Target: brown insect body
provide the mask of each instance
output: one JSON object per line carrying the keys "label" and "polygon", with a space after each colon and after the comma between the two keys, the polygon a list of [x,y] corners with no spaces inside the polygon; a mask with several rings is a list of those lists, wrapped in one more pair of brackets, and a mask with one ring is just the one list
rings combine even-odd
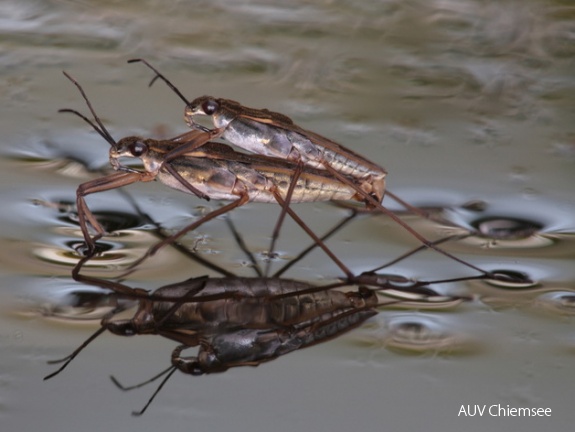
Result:
{"label": "brown insect body", "polygon": [[[211,212],[154,247],[134,265],[140,262],[163,246],[174,241],[189,231],[214,218],[250,201],[279,203],[283,208],[279,222],[287,212],[340,267],[348,275],[352,274],[293,211],[285,202],[307,202],[358,198],[355,184],[346,185],[327,173],[309,168],[293,162],[274,160],[266,157],[241,154],[222,144],[208,144],[212,138],[220,135],[220,131],[195,130],[169,140],[156,140],[128,137],[116,142],[100,120],[79,83],[64,72],[65,76],[77,87],[94,118],[94,122],[77,111],[69,109],[59,110],[77,115],[93,127],[111,146],[109,154],[110,163],[117,173],[81,184],[76,191],[79,223],[90,253],[95,250],[95,242],[106,233],[85,202],[86,195],[122,187],[133,183],[151,181],[157,179],[173,188],[205,198],[234,200],[228,204]],[[146,170],[142,171],[122,164],[120,158],[140,158]],[[95,237],[90,237],[89,226],[93,227],[97,233]],[[272,246],[279,230],[277,227],[272,242]]]}
{"label": "brown insect body", "polygon": [[[172,168],[189,184],[212,199],[221,200],[235,200],[247,193],[248,201],[269,203],[276,202],[275,192],[285,199],[290,185],[294,179],[297,163],[291,161],[257,155],[250,155],[237,152],[227,145],[215,142],[207,141],[197,149],[181,155],[168,161]],[[158,140],[130,137],[119,141],[118,147],[110,149],[110,158],[112,165],[120,166],[117,160],[124,157],[141,159],[147,175],[155,178],[170,187],[187,193],[191,193],[186,184],[166,169],[166,155],[182,144],[176,140]],[[297,179],[291,201],[296,203],[322,201],[359,199],[354,188],[342,184],[326,171],[305,167]],[[188,136],[189,142],[208,139],[205,132],[195,131],[198,136]],[[134,152],[135,144],[138,150]]]}
{"label": "brown insect body", "polygon": [[[156,334],[183,344],[175,351],[200,345],[200,354],[209,352],[212,363],[203,363],[202,373],[216,372],[244,364],[247,357],[255,364],[267,361],[299,348],[324,341],[343,333],[377,313],[378,299],[376,290],[361,287],[354,291],[344,292],[332,289],[335,285],[319,287],[303,282],[286,279],[261,277],[251,278],[226,277],[222,278],[197,277],[159,288],[152,293],[125,285],[80,274],[81,267],[88,258],[84,258],[77,266],[73,274],[76,280],[112,290],[121,297],[133,298],[139,301],[138,308],[131,319],[113,320],[118,307],[103,317],[99,329],[70,355],[63,359],[49,363],[65,363],[59,369],[46,377],[48,379],[60,373],[89,343],[106,330],[116,335],[127,336],[142,334]],[[179,369],[189,374],[189,362],[183,360]],[[214,363],[217,358],[219,367],[211,370],[210,365]],[[250,345],[258,349],[250,353],[246,351]],[[347,285],[341,282],[338,287]]]}
{"label": "brown insect body", "polygon": [[338,310],[332,313],[312,317],[308,320],[299,321],[289,329],[279,328],[258,329],[242,328],[231,331],[219,333],[209,338],[201,338],[199,342],[200,348],[196,357],[181,357],[181,351],[188,346],[182,345],[175,349],[172,354],[172,365],[176,368],[185,373],[197,375],[223,372],[233,367],[248,366],[257,366],[299,349],[321,343],[336,337],[356,327],[378,313],[375,309],[355,309],[348,311]]}
{"label": "brown insect body", "polygon": [[[234,367],[257,366],[299,349],[324,342],[339,336],[356,327],[377,313],[378,301],[376,291],[364,288],[344,293],[340,291],[315,287],[307,283],[275,278],[222,278],[216,279],[194,278],[184,282],[160,288],[146,298],[141,290],[133,290],[140,300],[138,311],[131,320],[118,321],[102,320],[102,327],[69,356],[61,360],[67,362],[59,369],[45,378],[50,378],[57,374],[90,342],[107,329],[113,333],[125,336],[137,334],[157,334],[182,343],[172,351],[171,360],[172,366],[150,380],[132,387],[124,387],[112,376],[113,383],[124,390],[140,387],[166,374],[164,379],[141,410],[131,413],[138,416],[144,413],[165,383],[176,370],[193,375],[220,373]],[[183,349],[199,346],[196,356],[185,357],[181,355]],[[127,287],[122,286],[115,289],[125,294]],[[311,288],[316,292],[306,293]],[[106,288],[113,287],[107,282]]]}
{"label": "brown insect body", "polygon": [[[297,323],[336,313],[337,311],[376,307],[378,303],[376,292],[365,289],[345,293],[337,290],[323,290],[311,293],[304,292],[313,286],[307,283],[287,279],[269,278],[195,278],[180,283],[166,286],[153,292],[153,298],[166,300],[141,300],[139,308],[132,320],[113,323],[117,328],[130,329],[130,333],[156,333],[189,346],[196,345],[197,334],[205,336],[241,328],[255,329],[286,328]],[[164,319],[175,303],[185,298],[186,299],[168,318]],[[201,283],[203,288],[189,301],[187,297],[191,290],[196,290]]]}
{"label": "brown insect body", "polygon": [[248,108],[235,101],[224,99],[218,99],[208,96],[203,96],[194,100],[186,107],[185,118],[190,127],[197,127],[193,116],[200,115],[210,116],[214,125],[220,132],[222,137],[241,148],[259,154],[302,162],[308,166],[321,169],[331,168],[341,174],[356,180],[363,191],[373,196],[380,203],[385,191],[385,182],[386,172],[383,168],[341,145],[320,135],[297,126],[288,116],[263,109]]}

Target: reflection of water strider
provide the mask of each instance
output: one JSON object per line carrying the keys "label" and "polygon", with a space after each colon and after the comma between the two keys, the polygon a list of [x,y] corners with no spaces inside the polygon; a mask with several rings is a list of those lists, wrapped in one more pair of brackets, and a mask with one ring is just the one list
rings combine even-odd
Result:
{"label": "reflection of water strider", "polygon": [[[232,367],[255,366],[296,350],[327,341],[354,328],[376,314],[378,305],[403,303],[401,293],[408,302],[420,301],[423,307],[428,299],[451,306],[462,299],[447,298],[436,293],[422,283],[415,288],[402,286],[404,281],[395,283],[384,277],[372,278],[372,283],[381,283],[371,289],[364,286],[351,291],[342,292],[334,289],[347,286],[346,281],[319,287],[308,283],[276,278],[217,278],[199,277],[162,287],[151,293],[115,282],[82,275],[81,268],[89,256],[80,261],[75,271],[75,280],[113,290],[120,297],[139,299],[139,306],[132,319],[113,320],[116,308],[101,320],[101,327],[71,354],[63,359],[50,363],[65,363],[57,370],[44,378],[49,379],[60,373],[90,342],[107,330],[117,335],[157,334],[181,343],[172,353],[172,366],[151,381],[168,374],[139,415],[144,412],[164,383],[177,370],[193,375],[223,372]],[[400,298],[381,303],[376,292],[388,289]],[[181,357],[182,349],[200,346],[197,356]]]}
{"label": "reflection of water strider", "polygon": [[[231,367],[244,366],[255,366],[301,348],[328,340],[350,330],[377,313],[375,309],[379,301],[375,290],[361,288],[356,291],[344,292],[331,290],[332,286],[319,288],[303,282],[273,278],[195,278],[160,288],[152,293],[115,282],[80,275],[81,267],[90,257],[86,257],[78,263],[75,274],[78,281],[111,289],[120,296],[139,299],[138,309],[132,319],[113,321],[117,308],[107,314],[101,321],[101,327],[71,354],[65,358],[51,363],[64,363],[60,368],[44,378],[49,379],[61,372],[87,345],[106,330],[121,336],[130,336],[138,334],[156,334],[182,343],[172,354],[172,363],[164,382],[178,369],[185,373],[195,375],[225,371]],[[180,354],[184,348],[200,346],[198,356],[183,358]],[[139,414],[143,413],[160,387]]]}
{"label": "reflection of water strider", "polygon": [[[76,281],[111,290],[119,297],[139,300],[138,308],[131,319],[114,320],[114,315],[124,307],[119,305],[103,317],[100,328],[66,358],[51,363],[65,363],[44,379],[49,379],[61,372],[85,347],[106,330],[118,335],[157,334],[181,343],[172,353],[172,366],[146,383],[167,375],[144,408],[136,414],[143,413],[170,376],[177,370],[194,375],[221,372],[233,367],[244,366],[256,366],[298,349],[327,341],[352,329],[377,313],[377,308],[381,303],[376,292],[383,291],[393,296],[392,300],[382,304],[417,303],[423,307],[428,300],[435,306],[444,303],[449,307],[463,300],[439,295],[428,286],[434,282],[413,282],[404,278],[373,274],[356,276],[353,281],[343,281],[324,286],[316,286],[309,283],[274,277],[259,277],[253,278],[231,277],[215,278],[199,277],[162,287],[151,293],[116,282],[81,274],[82,266],[92,258],[88,256],[79,261],[73,272]],[[184,349],[197,346],[199,350],[196,356],[184,357],[180,354]],[[333,288],[350,287],[355,283],[369,285],[343,292]]]}

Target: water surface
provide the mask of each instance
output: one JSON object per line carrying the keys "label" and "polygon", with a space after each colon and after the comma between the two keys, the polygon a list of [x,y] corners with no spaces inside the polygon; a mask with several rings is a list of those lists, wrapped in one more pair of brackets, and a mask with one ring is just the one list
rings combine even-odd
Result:
{"label": "water surface", "polygon": [[[99,1],[5,1],[0,5],[1,183],[3,202],[0,228],[2,285],[0,402],[4,430],[145,430],[193,428],[200,430],[379,430],[455,429],[564,430],[573,423],[570,370],[574,357],[573,319],[575,202],[572,190],[575,155],[574,7],[563,1],[486,2],[478,1],[257,2]],[[65,69],[83,85],[95,108],[115,139],[134,134],[160,138],[185,132],[182,102],[160,82],[148,89],[151,72],[142,65],[125,63],[135,57],[147,58],[191,98],[206,94],[238,100],[248,106],[265,107],[291,116],[299,125],[339,141],[387,168],[389,189],[415,205],[435,207],[434,222],[405,217],[419,231],[431,239],[447,235],[468,236],[445,248],[480,267],[525,273],[537,283],[525,286],[495,286],[479,282],[437,286],[438,291],[476,296],[474,301],[445,311],[385,310],[367,324],[338,340],[290,355],[255,369],[242,367],[223,374],[197,378],[176,374],[141,421],[129,415],[147,401],[152,388],[122,394],[107,378],[112,373],[127,384],[143,381],[167,366],[174,343],[159,338],[103,336],[77,358],[62,375],[43,383],[42,378],[54,369],[44,361],[67,355],[97,328],[98,311],[70,309],[71,293],[88,288],[70,280],[81,237],[72,206],[77,186],[107,167],[108,144],[76,116],[56,113],[59,108],[86,109],[76,89],[60,72]],[[418,244],[414,238],[383,217],[361,217],[328,243],[351,269],[358,273],[390,260]],[[108,266],[122,267],[155,241],[124,196],[113,191],[88,197],[89,206],[124,234],[108,239]],[[127,188],[142,210],[167,227],[177,227],[215,205],[171,191],[161,184],[139,184]],[[215,220],[188,238],[201,254],[241,274],[251,273],[222,220]],[[210,272],[169,249],[128,279],[128,285],[152,288]],[[265,252],[278,209],[269,205],[249,205],[232,214],[252,251]],[[427,251],[385,270],[411,277],[433,279],[468,275],[474,271]],[[462,404],[552,408],[551,418],[457,417]],[[286,276],[316,282],[340,276],[340,271],[319,251],[297,265]],[[313,230],[322,231],[347,213],[326,204],[296,206]],[[294,224],[286,224],[278,246],[280,266],[310,241]],[[465,206],[475,199],[482,206]]]}

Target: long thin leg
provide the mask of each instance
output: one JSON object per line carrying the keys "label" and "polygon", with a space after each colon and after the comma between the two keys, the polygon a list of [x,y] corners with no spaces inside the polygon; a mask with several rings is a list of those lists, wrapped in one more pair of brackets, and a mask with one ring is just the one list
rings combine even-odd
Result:
{"label": "long thin leg", "polygon": [[[124,189],[121,188],[117,190],[130,204],[139,217],[146,223],[155,227],[155,229],[151,231],[156,237],[162,240],[166,239],[168,236],[164,231],[163,227],[142,210],[131,194]],[[231,277],[236,276],[235,274],[200,256],[180,243],[176,241],[170,244],[176,250],[187,257],[208,268],[224,276]]]}
{"label": "long thin leg", "polygon": [[170,366],[170,367],[151,378],[138,384],[130,386],[125,386],[120,383],[113,375],[110,375],[110,378],[116,387],[123,391],[128,391],[140,388],[155,381],[163,376],[172,370],[175,369],[174,366]]}
{"label": "long thin leg", "polygon": [[152,247],[139,259],[130,265],[130,269],[134,268],[150,256],[154,255],[159,250],[165,246],[172,243],[177,240],[188,232],[197,228],[206,222],[245,204],[249,198],[247,195],[243,195],[237,200],[232,202],[209,213],[197,221],[191,224],[174,234],[166,238]]}
{"label": "long thin leg", "polygon": [[[59,369],[43,378],[47,380],[57,375],[64,370],[73,359],[90,343],[106,330],[106,327],[102,326],[75,350],[71,354],[66,357],[62,359],[50,361],[49,360],[48,364],[55,364],[65,362]],[[111,313],[110,317],[114,315]],[[116,312],[116,310],[113,311]]]}
{"label": "long thin leg", "polygon": [[[392,260],[369,271],[372,273],[383,269],[391,266],[417,253],[428,249],[425,244],[420,246],[409,251]],[[448,236],[438,240],[432,242],[432,244],[436,246],[440,244],[445,243],[452,240],[460,240],[470,236],[466,234],[467,235],[454,235]]]}
{"label": "long thin leg", "polygon": [[[272,275],[273,278],[278,278],[295,264],[305,257],[312,251],[319,246],[318,243],[314,242],[309,246],[297,255],[296,257],[286,264]],[[330,230],[320,238],[323,243],[326,240],[342,228],[349,222],[356,217],[358,213],[352,209],[350,216],[346,217]]]}
{"label": "long thin leg", "polygon": [[174,373],[177,369],[174,367],[170,368],[172,369],[162,381],[158,387],[154,392],[148,401],[143,408],[139,411],[133,411],[132,414],[134,416],[140,416],[144,414],[144,413],[153,401],[157,395],[162,389],[166,383]]}
{"label": "long thin leg", "polygon": [[388,216],[406,230],[423,244],[427,247],[432,249],[455,261],[475,270],[483,274],[488,274],[488,272],[453,255],[448,252],[441,249],[425,238],[412,228],[400,218],[391,211],[385,207],[371,196],[360,188],[359,188],[348,178],[342,175],[328,164],[324,164],[328,171],[332,174],[339,180],[345,184],[352,186],[365,199],[367,203]]}
{"label": "long thin leg", "polygon": [[225,129],[215,129],[208,132],[196,130],[192,130],[176,137],[171,140],[172,141],[182,142],[182,144],[174,149],[167,153],[164,159],[164,163],[184,155],[191,153],[205,144],[209,141],[220,137],[224,130]]}
{"label": "long thin leg", "polygon": [[[109,289],[120,295],[132,298],[139,298],[152,299],[145,290],[131,288],[118,282],[114,282],[102,279],[95,278],[88,276],[81,275],[80,271],[85,262],[92,258],[94,254],[93,253],[79,260],[79,261],[73,270],[72,275],[74,280],[103,288]],[[122,309],[118,304],[113,310],[105,314],[101,321],[101,327],[69,355],[65,358],[47,362],[50,364],[55,364],[65,362],[58,370],[45,377],[44,380],[50,379],[58,374],[67,367],[68,364],[89,344],[107,329],[106,323]]]}
{"label": "long thin leg", "polygon": [[263,277],[263,273],[257,261],[251,251],[247,247],[243,238],[239,233],[232,220],[227,214],[225,219],[230,230],[236,242],[239,247],[244,253],[248,259],[252,264],[253,269],[258,277]]}
{"label": "long thin leg", "polygon": [[[110,182],[110,177],[115,176],[119,178],[132,176],[136,179],[133,182],[137,182],[136,173],[116,173],[108,176],[104,170],[96,170],[104,176],[81,185],[78,189],[88,184],[95,186],[102,184],[102,180],[107,179],[109,183],[115,185],[110,189],[114,189],[128,201],[140,218],[156,228],[152,232],[155,236],[163,240],[169,236],[163,230],[162,226],[145,213],[134,199],[126,190],[121,187],[125,185],[120,180],[117,184],[115,181]],[[99,239],[104,232],[100,225],[87,206],[83,197],[89,193],[99,192],[89,188],[81,193],[80,200],[77,199],[77,209],[80,226],[84,235],[84,228],[87,223],[97,226],[93,229],[100,229],[95,237],[90,240],[95,241]],[[179,252],[207,268],[219,273],[224,276],[233,277],[235,274],[200,256],[176,241],[170,245]],[[80,281],[78,278],[80,269],[87,260],[85,258],[74,267],[72,274],[74,279]],[[94,255],[94,250],[89,248],[88,253],[88,259]],[[129,185],[133,181],[125,183]],[[125,274],[119,277],[128,275]],[[83,282],[90,283],[88,281]]]}
{"label": "long thin leg", "polygon": [[162,163],[162,167],[164,168],[174,177],[185,187],[192,193],[200,198],[205,200],[210,201],[210,197],[196,188],[189,182],[185,180],[169,162],[165,161]]}
{"label": "long thin leg", "polygon": [[428,219],[429,219],[429,217],[428,213],[423,210],[408,203],[395,194],[388,190],[385,191],[385,196],[389,197],[398,203],[410,212],[418,215],[423,218]]}
{"label": "long thin leg", "polygon": [[92,253],[79,260],[72,272],[73,279],[78,282],[110,290],[116,293],[130,297],[148,298],[147,292],[140,292],[135,289],[122,284],[118,282],[111,281],[104,279],[87,276],[80,273],[85,263],[92,258],[96,254]]}
{"label": "long thin leg", "polygon": [[292,198],[295,187],[303,171],[303,163],[299,162],[295,169],[287,192],[286,197],[279,216],[273,231],[272,236],[268,250],[268,260],[267,260],[264,274],[267,278],[271,266],[272,258],[277,240]]}
{"label": "long thin leg", "polygon": [[[223,276],[232,277],[236,276],[234,273],[204,258],[186,247],[176,240],[170,244],[170,246],[188,258],[207,268],[216,272]],[[141,210],[130,194],[129,194],[123,189],[119,189],[118,191],[123,194],[126,199],[130,202],[138,214],[149,224],[154,226],[156,228],[151,232],[160,240],[164,240],[170,236],[165,233],[163,227],[149,216],[143,212]]]}
{"label": "long thin leg", "polygon": [[[79,222],[81,230],[90,252],[95,251],[95,241],[104,235],[105,231],[101,226],[87,205],[84,198],[90,194],[101,192],[118,188],[141,181],[149,181],[150,177],[147,173],[125,172],[118,172],[105,177],[89,181],[82,184],[78,187],[76,194],[77,198],[76,200]],[[89,236],[88,223],[96,230],[97,234],[93,239]]]}
{"label": "long thin leg", "polygon": [[352,278],[354,275],[345,264],[334,255],[331,251],[325,244],[303,221],[288,205],[287,207],[284,200],[277,191],[274,191],[274,195],[279,204],[286,209],[287,212],[290,216],[322,249],[346,275],[348,278]]}

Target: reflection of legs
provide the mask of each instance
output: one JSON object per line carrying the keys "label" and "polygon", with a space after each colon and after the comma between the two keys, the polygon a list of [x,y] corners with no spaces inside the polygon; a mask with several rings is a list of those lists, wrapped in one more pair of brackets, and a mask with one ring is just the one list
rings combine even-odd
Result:
{"label": "reflection of legs", "polygon": [[[392,260],[369,271],[371,273],[378,271],[391,266],[417,253],[428,249],[427,245],[422,245],[409,251]],[[463,235],[454,235],[448,236],[438,240],[432,242],[432,244],[436,246],[440,244],[445,243],[452,240],[461,240],[469,237],[469,234],[465,234]]]}
{"label": "reflection of legs", "polygon": [[[237,275],[204,258],[186,247],[177,241],[173,241],[170,246],[182,254],[203,266],[216,272],[224,276],[232,277]],[[155,227],[151,232],[161,240],[165,240],[169,235],[165,233],[163,227],[156,221],[143,211],[133,197],[124,189],[118,189],[117,191],[129,202],[138,216],[147,224]]]}
{"label": "reflection of legs", "polygon": [[[309,246],[301,252],[297,256],[274,273],[272,277],[279,277],[295,264],[305,257],[312,251],[320,245],[316,241]],[[322,243],[342,228],[349,222],[357,216],[357,212],[352,209],[352,213],[337,224],[326,233],[320,239]]]}
{"label": "reflection of legs", "polygon": [[248,249],[243,238],[238,231],[230,216],[228,214],[225,219],[230,230],[237,244],[240,249],[246,256],[251,263],[253,268],[255,272],[258,277],[263,277],[263,272],[256,259],[252,252]]}
{"label": "reflection of legs", "polygon": [[287,192],[286,194],[285,203],[281,206],[282,208],[279,216],[273,231],[272,236],[268,250],[268,258],[264,274],[266,277],[268,276],[274,252],[275,252],[275,245],[279,235],[286,214],[292,198],[293,192],[295,188],[303,170],[303,165],[300,161],[297,165]]}
{"label": "reflection of legs", "polygon": [[69,355],[61,359],[57,360],[49,361],[48,364],[56,364],[64,362],[64,363],[59,369],[43,378],[47,380],[57,375],[64,370],[71,361],[88,345],[107,329],[105,325],[116,313],[120,312],[121,308],[118,306],[105,315],[101,322],[101,327],[87,339],[77,348]]}
{"label": "reflection of legs", "polygon": [[[226,220],[234,238],[239,247],[245,254],[252,265],[257,275],[262,277],[263,273],[256,259],[252,253],[247,247],[243,238],[238,231],[231,218],[227,217]],[[312,251],[318,247],[318,243],[314,242],[312,244],[303,250],[294,258],[288,262],[271,276],[271,278],[278,278],[298,262],[304,258]],[[356,217],[358,213],[352,209],[351,214],[340,221],[326,233],[319,238],[323,242],[344,227],[349,222]]]}
{"label": "reflection of legs", "polygon": [[490,273],[461,259],[438,247],[432,242],[428,240],[412,228],[399,217],[380,203],[369,194],[357,186],[348,178],[344,176],[334,169],[329,164],[325,164],[327,170],[343,183],[352,187],[365,199],[366,204],[385,214],[402,227],[422,243],[426,247],[434,250],[453,260],[484,274]]}
{"label": "reflection of legs", "polygon": [[268,277],[271,264],[271,258],[275,250],[275,246],[281,230],[286,214],[289,214],[306,232],[315,241],[312,245],[298,255],[295,261],[291,261],[278,273],[273,276],[277,277],[298,261],[305,257],[309,252],[317,247],[321,247],[334,262],[349,276],[351,273],[347,268],[325,245],[324,240],[330,236],[342,227],[355,216],[355,211],[351,217],[347,218],[324,236],[320,238],[291,210],[290,205],[295,188],[304,168],[303,164],[298,164],[293,174],[285,199],[281,198],[277,190],[273,190],[274,196],[282,208],[273,231],[272,236],[268,250],[268,259],[264,273],[262,272],[254,256],[247,248],[242,238],[237,231],[229,218],[227,220],[230,228],[239,246],[244,252],[252,264],[255,272],[259,276]]}
{"label": "reflection of legs", "polygon": [[110,376],[111,379],[116,386],[120,389],[124,391],[128,391],[136,389],[144,386],[155,381],[170,371],[176,369],[172,366],[170,366],[170,367],[161,372],[153,377],[145,381],[135,385],[129,386],[125,386],[120,383],[114,376]]}
{"label": "reflection of legs", "polygon": [[[141,416],[147,409],[166,383],[176,370],[180,369],[181,371],[186,366],[190,365],[194,362],[197,362],[197,357],[181,357],[181,351],[191,346],[186,345],[180,345],[174,349],[172,353],[172,364],[173,365],[151,378],[138,384],[127,386],[122,385],[114,376],[110,376],[110,378],[115,385],[120,389],[124,391],[128,391],[142,387],[153,382],[167,374],[153,393],[143,408],[139,411],[133,411],[132,415],[137,416]],[[186,363],[181,369],[175,365],[179,363]]]}
{"label": "reflection of legs", "polygon": [[332,260],[345,274],[349,278],[353,278],[353,273],[341,262],[325,244],[301,219],[286,203],[282,198],[276,191],[274,195],[279,204],[284,207],[286,211],[295,222],[301,227]]}
{"label": "reflection of legs", "polygon": [[211,212],[195,222],[191,224],[174,234],[165,238],[147,251],[145,255],[130,265],[130,269],[134,268],[150,256],[154,255],[159,250],[165,246],[173,243],[188,232],[197,228],[210,220],[215,218],[245,204],[249,198],[247,194],[241,196],[238,200],[234,201]]}
{"label": "reflection of legs", "polygon": [[[295,172],[293,177],[286,197],[288,201],[284,200],[279,194],[277,190],[272,191],[277,202],[282,206],[282,210],[272,236],[272,248],[275,247],[275,242],[279,233],[280,227],[287,212],[293,220],[313,239],[340,268],[345,273],[347,277],[351,277],[352,273],[327,247],[324,243],[293,211],[288,205],[302,170],[300,166]],[[150,256],[154,255],[158,250],[165,246],[174,242],[188,232],[197,228],[206,222],[245,204],[249,199],[248,195],[244,194],[237,200],[211,212],[197,221],[189,225],[175,234],[167,237],[149,249],[144,256],[133,263],[129,268],[133,269]]]}
{"label": "reflection of legs", "polygon": [[165,384],[177,369],[173,366],[170,367],[161,372],[153,377],[145,381],[135,385],[131,386],[123,386],[114,376],[110,376],[110,378],[115,385],[120,389],[124,391],[128,391],[142,387],[155,381],[163,376],[167,374],[167,375],[162,381],[143,408],[139,411],[133,411],[131,415],[137,416],[141,416],[145,412],[156,396],[161,390]]}
{"label": "reflection of legs", "polygon": [[[146,290],[130,287],[117,282],[81,275],[80,270],[87,260],[91,259],[93,255],[89,255],[81,259],[74,269],[72,275],[76,281],[111,290],[118,295],[122,297],[132,298],[140,300],[140,308],[145,308],[145,304],[146,300],[150,304],[154,301],[170,302],[174,303],[155,323],[155,333],[185,302],[199,301],[193,297],[203,290],[208,279],[206,276],[198,277],[187,281],[187,292],[179,298],[166,298],[160,295],[149,294]],[[65,363],[58,370],[45,377],[44,381],[57,375],[66,368],[69,363],[89,344],[101,334],[108,329],[112,330],[114,325],[117,321],[110,321],[115,315],[125,309],[116,301],[116,307],[102,318],[99,329],[86,340],[81,345],[65,358],[47,362],[51,364]],[[137,318],[133,318],[133,324],[136,328],[139,323]],[[208,297],[204,296],[201,301],[210,301]],[[134,334],[132,329],[130,333],[121,334],[126,336]]]}

